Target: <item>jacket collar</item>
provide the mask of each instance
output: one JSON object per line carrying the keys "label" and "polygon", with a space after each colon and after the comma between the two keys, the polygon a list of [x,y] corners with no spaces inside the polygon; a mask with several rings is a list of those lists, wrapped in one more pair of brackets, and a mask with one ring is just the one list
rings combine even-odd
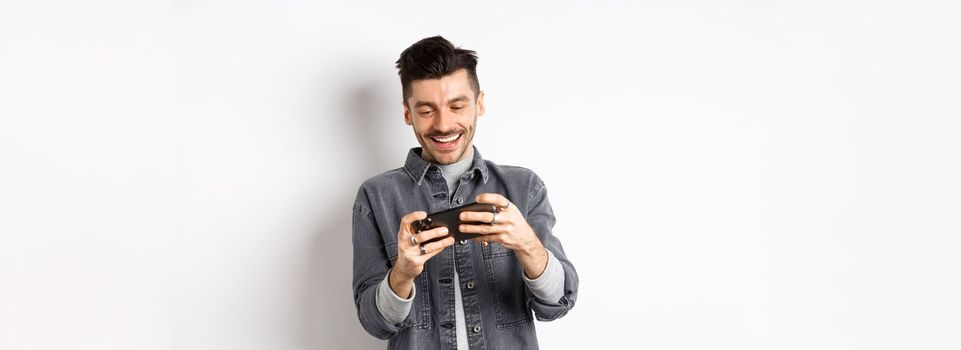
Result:
{"label": "jacket collar", "polygon": [[[436,164],[424,160],[421,155],[422,147],[413,147],[408,153],[404,168],[413,181],[419,186],[423,179],[431,168],[438,172],[440,171]],[[473,155],[473,163],[471,171],[475,173],[479,172],[482,176],[483,184],[487,182],[489,177],[487,165],[476,146],[472,145]]]}

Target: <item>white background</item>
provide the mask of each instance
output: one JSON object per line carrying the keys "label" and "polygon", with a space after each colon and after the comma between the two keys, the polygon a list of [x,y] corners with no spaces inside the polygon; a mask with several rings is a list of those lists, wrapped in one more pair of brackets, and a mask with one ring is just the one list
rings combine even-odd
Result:
{"label": "white background", "polygon": [[401,164],[416,138],[403,122],[395,60],[403,49],[422,38],[440,33],[458,46],[479,51],[479,83],[486,92],[487,114],[480,118],[475,143],[488,160],[531,168],[545,180],[558,221],[555,229],[582,278],[577,306],[562,320],[536,324],[543,349],[959,349],[961,325],[961,184],[961,6],[951,1],[745,1],[450,3],[275,1],[76,2],[4,0],[0,8],[0,349],[383,349],[386,344],[364,333],[357,320],[350,289],[350,206],[361,181]]}

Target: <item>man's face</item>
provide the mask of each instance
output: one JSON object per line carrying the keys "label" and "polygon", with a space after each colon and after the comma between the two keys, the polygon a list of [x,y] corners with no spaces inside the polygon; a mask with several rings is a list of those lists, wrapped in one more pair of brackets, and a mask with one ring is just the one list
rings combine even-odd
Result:
{"label": "man's face", "polygon": [[423,149],[422,156],[425,160],[440,164],[451,164],[464,159],[469,155],[475,130],[477,117],[484,114],[483,92],[479,93],[475,102],[474,93],[469,82],[467,70],[460,69],[437,79],[428,79],[416,80],[411,83],[411,96],[404,105],[404,113],[405,123],[413,126],[415,135]]}

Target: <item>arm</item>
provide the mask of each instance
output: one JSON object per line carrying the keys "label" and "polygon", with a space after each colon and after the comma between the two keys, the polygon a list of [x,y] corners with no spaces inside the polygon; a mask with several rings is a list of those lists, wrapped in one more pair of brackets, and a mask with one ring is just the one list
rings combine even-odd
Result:
{"label": "arm", "polygon": [[[384,317],[393,323],[398,324],[403,322],[409,314],[413,300],[416,294],[416,289],[411,286],[409,289],[410,293],[409,297],[405,299],[395,293],[389,284],[389,277],[379,282],[376,302],[379,311]],[[390,271],[387,275],[390,276]]]}
{"label": "arm", "polygon": [[532,294],[542,301],[550,303],[557,303],[564,294],[564,283],[565,281],[564,270],[557,258],[550,251],[546,250],[548,257],[547,265],[542,274],[538,277],[532,279],[527,276],[526,273],[522,276],[525,283]]}
{"label": "arm", "polygon": [[364,329],[370,334],[380,339],[389,339],[395,335],[404,328],[409,327],[412,322],[409,315],[399,323],[392,322],[385,317],[378,308],[377,301],[378,287],[384,281],[390,268],[390,261],[386,253],[384,243],[371,215],[370,210],[360,206],[355,206],[353,213],[353,296],[359,319]]}
{"label": "arm", "polygon": [[[426,261],[454,243],[454,239],[450,237],[426,244],[414,244],[412,236],[416,235],[420,241],[427,241],[447,234],[447,227],[440,227],[418,233],[412,232],[410,225],[413,221],[425,218],[428,213],[421,211],[409,213],[401,218],[397,235],[397,257],[393,265],[387,254],[383,236],[376,225],[363,189],[359,191],[353,210],[353,292],[359,320],[366,331],[379,339],[389,339],[413,324],[408,305],[404,313],[404,306],[397,303],[401,299],[414,300],[414,278],[422,272]],[[390,297],[394,297],[395,304],[391,304]]]}
{"label": "arm", "polygon": [[[554,301],[537,298],[529,298],[529,304],[539,321],[550,321],[564,316],[574,305],[576,300],[579,282],[577,272],[567,256],[559,239],[553,235],[552,230],[556,221],[543,183],[539,178],[535,177],[536,184],[530,195],[531,199],[527,212],[527,221],[534,231],[545,249],[551,253],[551,257],[556,259],[563,272],[562,295],[558,300]],[[528,287],[528,293],[535,294],[530,291]],[[538,279],[545,276],[539,276]]]}
{"label": "arm", "polygon": [[[477,196],[477,202],[493,204],[503,209],[497,215],[487,212],[477,212],[463,211],[460,216],[461,220],[471,222],[494,223],[481,225],[475,224],[462,224],[460,228],[461,232],[482,234],[476,240],[487,242],[496,242],[515,251],[518,260],[523,267],[525,280],[531,276],[538,281],[543,277],[548,281],[559,282],[560,278],[555,276],[561,269],[564,281],[556,286],[533,292],[530,287],[526,289],[530,306],[539,320],[548,321],[564,316],[573,306],[577,296],[578,277],[575,269],[567,257],[559,240],[552,234],[555,218],[543,182],[535,175],[532,179],[533,185],[526,208],[518,208],[510,203],[504,196],[494,193],[483,193]],[[553,259],[555,266],[549,265]]]}

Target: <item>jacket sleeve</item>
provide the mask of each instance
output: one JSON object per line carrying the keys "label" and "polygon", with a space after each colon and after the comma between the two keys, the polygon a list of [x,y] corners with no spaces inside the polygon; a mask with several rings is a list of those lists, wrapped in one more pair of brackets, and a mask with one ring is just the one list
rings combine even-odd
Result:
{"label": "jacket sleeve", "polygon": [[542,180],[535,175],[533,179],[533,183],[526,219],[545,247],[560,262],[564,272],[564,295],[556,302],[548,302],[534,296],[531,290],[527,287],[528,304],[539,321],[552,321],[565,315],[574,305],[576,300],[579,282],[577,272],[567,256],[559,239],[553,234],[552,230],[556,221],[552,208],[549,202],[546,189]]}
{"label": "jacket sleeve", "polygon": [[386,277],[392,263],[386,253],[385,244],[374,220],[369,206],[364,205],[364,194],[362,189],[358,194],[358,199],[353,208],[352,231],[353,259],[353,295],[360,323],[368,333],[379,339],[389,339],[412,324],[412,320],[409,314],[401,323],[395,324],[384,317],[377,305],[378,286]]}

